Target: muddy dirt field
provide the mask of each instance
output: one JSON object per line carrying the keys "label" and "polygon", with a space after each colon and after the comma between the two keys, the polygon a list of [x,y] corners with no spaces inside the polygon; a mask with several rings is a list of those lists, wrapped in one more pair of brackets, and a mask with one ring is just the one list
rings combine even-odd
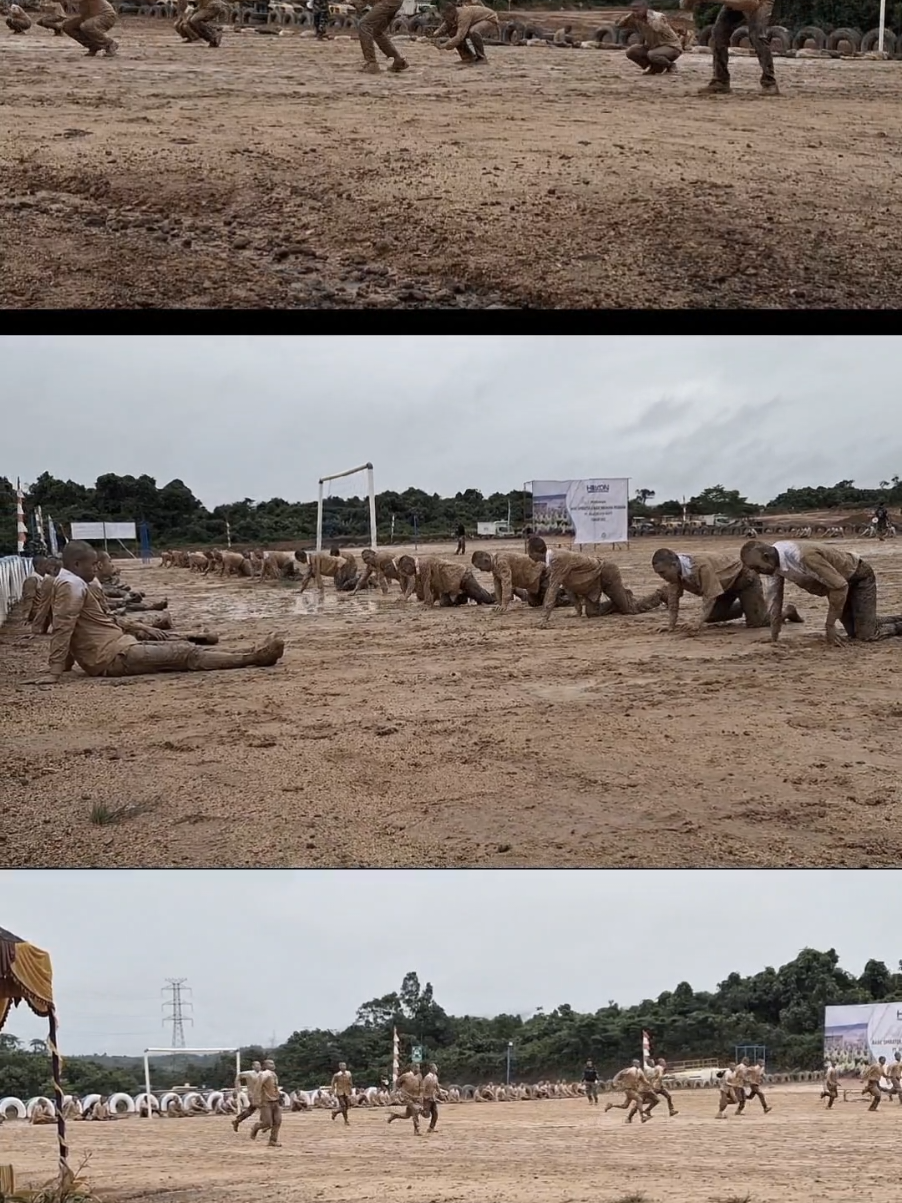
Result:
{"label": "muddy dirt field", "polygon": [[[712,1090],[683,1092],[675,1096],[680,1115],[670,1120],[663,1105],[650,1124],[626,1126],[622,1112],[605,1113],[581,1100],[442,1106],[436,1134],[415,1139],[408,1123],[386,1126],[385,1110],[354,1111],[350,1130],[320,1111],[284,1116],[281,1150],[251,1143],[245,1131],[235,1135],[226,1117],[191,1118],[186,1124],[130,1118],[105,1124],[71,1124],[72,1163],[91,1153],[86,1175],[102,1196],[131,1201],[173,1199],[180,1203],[254,1203],[264,1189],[269,1200],[352,1198],[363,1203],[400,1203],[420,1199],[435,1203],[524,1203],[615,1203],[628,1199],[654,1203],[796,1203],[846,1201],[855,1193],[887,1198],[887,1169],[897,1163],[902,1107],[886,1103],[873,1115],[861,1101],[837,1103],[832,1113],[825,1113],[815,1084],[802,1090],[769,1090],[772,1113],[765,1116],[754,1102],[744,1116],[716,1122],[717,1095]],[[56,1129],[14,1121],[3,1126],[5,1159],[14,1163],[18,1185],[51,1177],[55,1171]]]}
{"label": "muddy dirt field", "polygon": [[[186,570],[131,564],[122,575],[152,600],[168,594],[175,629],[206,625],[234,647],[278,630],[287,640],[285,657],[276,668],[117,680],[87,679],[78,671],[51,690],[22,684],[45,669],[48,640],[28,636],[12,621],[0,633],[0,693],[5,741],[0,756],[0,864],[11,866],[844,866],[897,865],[902,851],[902,789],[898,771],[902,713],[897,689],[902,640],[830,650],[822,640],[825,603],[787,586],[807,623],[785,628],[779,644],[741,624],[711,629],[694,639],[658,633],[666,612],[589,620],[558,609],[548,630],[538,630],[538,613],[518,604],[504,617],[478,606],[428,611],[391,594],[339,595],[327,582],[323,604],[291,583],[197,577]],[[879,545],[848,541],[875,565],[882,613],[902,612],[902,539]],[[658,582],[649,568],[654,541],[639,541],[615,554],[630,588],[646,591]],[[102,826],[90,820],[94,803],[127,810],[121,822]],[[706,539],[681,542],[681,548],[711,548]],[[689,598],[683,612],[691,615],[701,603]]]}
{"label": "muddy dirt field", "polygon": [[0,171],[3,175],[0,304],[4,307],[445,307],[899,307],[902,283],[893,253],[902,214],[898,175],[902,62],[777,59],[780,98],[761,98],[755,59],[735,57],[733,96],[697,96],[711,74],[710,56],[685,54],[674,76],[646,78],[620,52],[524,47],[490,47],[488,67],[464,67],[426,41],[399,42],[412,67],[403,75],[362,76],[359,45],[347,35],[321,45],[293,31],[277,37],[227,30],[220,51],[181,43],[168,22],[125,17],[117,32],[119,57],[87,59],[78,45],[36,27],[23,37],[0,28]]}

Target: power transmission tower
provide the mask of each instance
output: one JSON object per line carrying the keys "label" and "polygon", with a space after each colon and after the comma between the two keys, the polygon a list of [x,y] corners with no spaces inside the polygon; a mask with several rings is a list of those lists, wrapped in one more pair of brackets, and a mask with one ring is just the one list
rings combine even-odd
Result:
{"label": "power transmission tower", "polygon": [[185,985],[187,979],[166,979],[166,983],[161,992],[170,995],[169,999],[163,1002],[162,1007],[164,1015],[162,1022],[164,1026],[169,1022],[172,1026],[172,1048],[185,1048],[184,1022],[188,1022],[193,1025],[193,1018],[186,1014],[186,1010],[193,1010],[193,1003],[183,996],[191,993],[191,989]]}

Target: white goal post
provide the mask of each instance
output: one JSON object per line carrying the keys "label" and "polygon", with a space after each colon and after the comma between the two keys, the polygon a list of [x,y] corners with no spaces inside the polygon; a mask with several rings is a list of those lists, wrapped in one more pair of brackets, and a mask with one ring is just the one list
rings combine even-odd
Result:
{"label": "white goal post", "polygon": [[152,1118],[152,1109],[150,1105],[151,1092],[150,1069],[150,1055],[177,1055],[223,1053],[235,1053],[236,1084],[240,1073],[240,1049],[234,1047],[224,1048],[170,1048],[145,1048],[144,1053],[144,1067],[147,1114],[148,1118]]}
{"label": "white goal post", "polygon": [[357,474],[363,471],[367,471],[367,486],[369,506],[370,532],[370,547],[375,550],[377,546],[377,537],[373,463],[370,462],[355,468],[320,478],[319,485],[316,537],[316,552],[322,551],[323,503],[323,487],[326,482]]}

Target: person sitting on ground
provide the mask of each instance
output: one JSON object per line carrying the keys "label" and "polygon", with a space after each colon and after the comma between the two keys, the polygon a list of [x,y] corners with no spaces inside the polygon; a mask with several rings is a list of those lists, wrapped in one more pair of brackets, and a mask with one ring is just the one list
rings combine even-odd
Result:
{"label": "person sitting on ground", "polygon": [[99,586],[93,585],[97,554],[89,543],[71,540],[63,551],[63,566],[54,583],[51,601],[51,620],[53,631],[50,645],[48,673],[34,684],[56,684],[76,662],[88,676],[116,677],[170,671],[191,671],[273,666],[281,657],[285,648],[282,640],[271,637],[259,648],[244,652],[215,650],[180,641],[144,642],[124,632],[107,610]]}

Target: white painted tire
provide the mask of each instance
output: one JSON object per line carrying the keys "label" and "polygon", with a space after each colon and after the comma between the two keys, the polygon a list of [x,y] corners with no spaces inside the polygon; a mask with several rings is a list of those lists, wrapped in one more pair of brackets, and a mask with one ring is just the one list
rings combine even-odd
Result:
{"label": "white painted tire", "polygon": [[221,1091],[213,1091],[207,1096],[206,1101],[209,1111],[216,1113],[221,1113],[222,1105],[224,1101],[224,1093]]}
{"label": "white painted tire", "polygon": [[207,1112],[209,1109],[205,1100],[199,1092],[190,1092],[183,1096],[182,1102],[184,1110],[187,1112],[197,1099],[202,1104]]}
{"label": "white painted tire", "polygon": [[82,1107],[83,1113],[87,1114],[93,1105],[100,1100],[101,1096],[100,1094],[95,1093],[84,1096],[82,1100]]}
{"label": "white painted tire", "polygon": [[[147,1097],[146,1092],[142,1092],[135,1096],[134,1102],[136,1111],[140,1111],[140,1109],[145,1102]],[[149,1097],[150,1101],[150,1108],[152,1114],[154,1110],[159,1111],[159,1100],[152,1093]]]}
{"label": "white painted tire", "polygon": [[34,1096],[26,1103],[26,1116],[30,1120],[37,1103],[47,1103],[52,1109],[55,1117],[56,1111],[54,1101],[44,1096]]}
{"label": "white painted tire", "polygon": [[174,1092],[166,1092],[161,1097],[159,1101],[160,1109],[161,1113],[166,1113],[169,1109],[170,1103],[174,1100],[179,1101],[179,1095]]}
{"label": "white painted tire", "polygon": [[20,1099],[10,1096],[0,1100],[0,1118],[10,1120],[15,1118],[20,1119],[27,1119],[27,1113],[26,1105]]}
{"label": "white painted tire", "polygon": [[124,1092],[116,1092],[108,1100],[108,1106],[112,1114],[134,1114],[136,1110],[135,1101],[131,1096]]}
{"label": "white painted tire", "polygon": [[65,1108],[70,1102],[75,1104],[79,1114],[82,1114],[82,1105],[80,1100],[76,1097],[69,1094],[63,1095],[63,1103]]}

